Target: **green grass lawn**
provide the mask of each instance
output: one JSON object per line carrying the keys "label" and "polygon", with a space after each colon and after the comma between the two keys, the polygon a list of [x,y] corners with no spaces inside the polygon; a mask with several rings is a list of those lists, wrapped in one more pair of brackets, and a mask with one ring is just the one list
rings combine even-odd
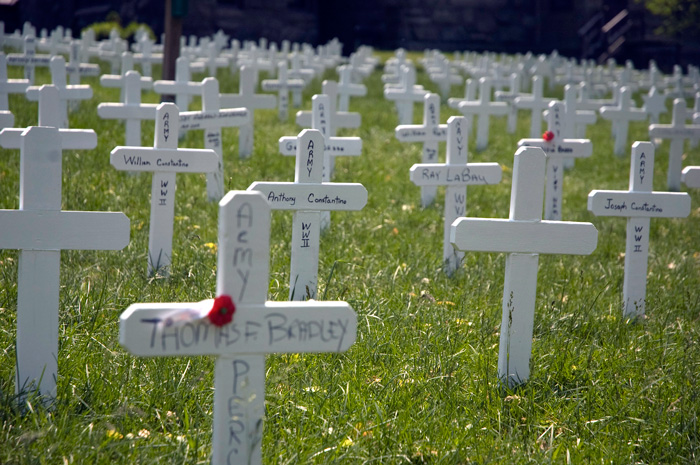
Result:
{"label": "green grass lawn", "polygon": [[[621,313],[625,219],[595,217],[586,210],[587,193],[594,189],[628,189],[629,157],[615,158],[609,123],[601,119],[587,131],[595,147],[592,158],[579,160],[564,178],[563,220],[594,222],[599,232],[598,248],[591,256],[541,256],[540,262],[530,381],[511,391],[500,386],[496,373],[505,255],[467,252],[462,268],[450,279],[441,270],[443,196],[430,208],[420,208],[420,189],[409,181],[409,167],[420,160],[420,145],[400,143],[393,137],[397,119],[391,103],[383,99],[380,71],[367,78],[368,97],[351,100],[351,110],[362,113],[362,128],[340,134],[362,136],[363,156],[337,159],[335,181],[363,183],[370,194],[367,206],[360,212],[333,213],[331,229],[322,237],[318,295],[328,300],[347,300],[358,316],[357,342],[341,355],[268,355],[263,453],[264,463],[700,463],[700,192],[691,190],[692,210],[689,219],[652,219],[647,295],[647,318],[638,324],[624,320]],[[100,88],[96,78],[87,79],[96,94],[69,117],[71,128],[92,128],[98,133],[98,148],[88,151],[64,151],[62,203],[65,210],[123,211],[131,220],[131,244],[121,252],[62,251],[57,400],[48,410],[33,397],[19,407],[14,392],[17,251],[0,250],[0,464],[201,464],[210,463],[214,358],[208,357],[142,359],[130,355],[118,345],[118,316],[129,304],[139,302],[197,301],[215,296],[218,204],[206,201],[205,175],[178,175],[171,278],[146,276],[151,175],[121,173],[109,166],[109,151],[124,143],[124,125],[97,117],[97,103],[118,100],[118,90]],[[293,180],[294,158],[278,154],[277,139],[301,131],[293,122],[279,123],[275,109],[256,112],[255,152],[250,160],[237,159],[237,129],[224,129],[225,188],[245,190],[253,181]],[[476,153],[470,136],[470,161],[498,161],[504,169],[501,185],[468,188],[467,216],[507,218],[516,141],[529,135],[529,119],[521,112],[516,134],[507,134],[505,117],[492,119],[489,149]],[[270,300],[287,300],[292,213],[272,212]],[[18,209],[19,151],[0,149],[0,208]],[[9,102],[19,128],[37,123],[37,106],[14,94]],[[668,148],[667,141],[656,151],[655,190],[665,190]],[[238,79],[219,69],[221,92],[238,92]],[[648,139],[646,123],[632,123],[629,142]],[[202,133],[190,132],[180,146],[203,147]],[[684,165],[700,164],[700,148],[687,149]],[[318,79],[305,92],[304,109],[322,86]],[[152,145],[153,123],[143,123],[143,144]],[[437,90],[421,70],[417,80],[429,89]],[[38,71],[38,83],[49,81],[46,70]],[[441,121],[455,112],[443,104]],[[158,102],[157,94],[147,93],[143,101]],[[416,122],[422,118],[422,108],[415,107]],[[20,77],[21,69],[10,69],[11,77]],[[462,97],[463,88],[454,88],[453,96]],[[337,79],[331,70],[324,77]]]}

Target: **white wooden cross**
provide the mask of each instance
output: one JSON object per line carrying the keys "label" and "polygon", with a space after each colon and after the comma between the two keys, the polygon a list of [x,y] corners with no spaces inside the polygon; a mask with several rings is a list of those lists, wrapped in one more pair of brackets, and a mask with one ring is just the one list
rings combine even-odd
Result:
{"label": "white wooden cross", "polygon": [[643,107],[642,107],[649,117],[649,121],[651,124],[655,124],[659,122],[659,114],[667,112],[666,103],[667,97],[662,93],[658,91],[657,87],[654,84],[649,90],[648,94],[642,96],[644,103]]}
{"label": "white wooden cross", "polygon": [[[269,257],[270,207],[260,193],[231,191],[220,201],[216,299],[190,303],[166,303],[132,304],[120,315],[120,344],[131,353],[140,356],[175,356],[216,355],[214,391],[212,451],[211,464],[261,464],[263,425],[265,414],[265,354],[285,352],[344,352],[355,342],[358,318],[350,305],[344,302],[279,302],[266,300],[269,281]],[[206,312],[219,310],[217,303],[224,304],[227,312],[235,308],[231,321],[220,326],[212,323]]]}
{"label": "white wooden cross", "polygon": [[495,91],[494,96],[496,101],[505,102],[508,104],[507,122],[507,132],[514,135],[517,125],[517,116],[518,108],[514,103],[515,98],[524,95],[520,93],[520,77],[518,73],[511,73],[509,80],[509,91]]}
{"label": "white wooden cross", "polygon": [[548,118],[549,129],[541,138],[527,139],[521,139],[518,143],[519,147],[528,146],[541,148],[547,155],[545,201],[544,220],[561,220],[561,215],[564,167],[563,160],[567,158],[584,158],[592,155],[592,143],[587,139],[568,139],[563,137],[565,130],[565,123],[563,119],[564,105],[561,101],[550,102]]}
{"label": "white wooden cross", "polygon": [[[290,55],[290,68],[288,71],[288,77],[294,79],[302,79],[308,85],[315,75],[315,71],[311,69],[302,67],[302,61],[299,53],[295,52]],[[292,96],[294,108],[302,105],[302,91],[297,89],[292,89]]]}
{"label": "white wooden cross", "polygon": [[441,94],[443,100],[447,100],[451,92],[452,85],[456,85],[461,84],[463,80],[462,76],[454,72],[451,67],[449,59],[443,55],[441,55],[437,58],[436,63],[437,67],[431,69],[429,76],[432,82],[438,85],[440,96]]}
{"label": "white wooden cross", "polygon": [[24,70],[24,78],[33,84],[35,79],[35,66],[43,66],[48,67],[51,57],[50,55],[42,55],[36,54],[36,38],[32,35],[24,37],[24,49],[23,53],[11,53],[7,55],[7,64],[14,66],[23,66]]}
{"label": "white wooden cross", "polygon": [[543,78],[537,75],[532,77],[532,94],[516,97],[513,104],[519,109],[531,110],[530,133],[530,138],[538,138],[542,133],[541,127],[542,117],[542,113],[549,105],[549,104],[556,99],[543,97]]}
{"label": "white wooden cross", "polygon": [[410,178],[413,183],[420,186],[446,186],[444,213],[444,226],[443,259],[446,273],[451,276],[460,266],[464,253],[455,249],[450,242],[451,226],[456,219],[465,216],[466,208],[467,186],[496,184],[501,181],[502,171],[499,163],[468,163],[468,132],[465,117],[452,116],[447,121],[447,156],[446,163],[428,163],[414,164],[410,170]]}
{"label": "white wooden cross", "polygon": [[510,211],[509,219],[473,218],[462,218],[455,221],[452,226],[451,241],[458,250],[492,252],[504,252],[508,254],[506,258],[498,368],[498,375],[502,382],[512,385],[524,382],[529,378],[536,294],[538,260],[540,254],[569,254],[586,255],[593,252],[597,243],[597,229],[590,223],[551,221],[541,221],[546,157],[542,149],[535,147],[522,147],[517,150],[514,159]]}
{"label": "white wooden cross", "polygon": [[[68,102],[70,101],[91,99],[93,93],[90,85],[68,85],[67,80],[65,60],[61,55],[52,57],[50,65],[52,80],[52,85],[58,89],[60,118],[58,127],[63,128],[68,128]],[[35,86],[27,87],[26,96],[29,101],[38,101],[39,97],[39,87]]]}
{"label": "white wooden cross", "polygon": [[424,96],[429,92],[416,84],[416,75],[415,68],[411,65],[401,65],[400,70],[401,82],[398,87],[389,87],[384,89],[384,98],[395,102],[399,120],[399,124],[413,124],[413,107],[415,102],[423,101]]}
{"label": "white wooden cross", "polygon": [[151,39],[145,36],[138,43],[140,49],[140,53],[134,53],[133,57],[135,62],[140,64],[143,76],[152,76],[152,64],[162,64],[163,57],[163,53],[156,53],[153,51],[154,43]]}
{"label": "white wooden cross", "polygon": [[126,146],[117,146],[110,153],[110,163],[118,170],[131,171],[152,172],[152,181],[148,261],[148,274],[160,273],[167,276],[172,259],[172,247],[176,178],[176,173],[208,173],[216,171],[218,167],[218,157],[212,149],[182,149],[177,147],[179,128],[179,113],[176,105],[172,103],[160,103],[155,112],[155,134],[154,147]]}
{"label": "white wooden cross", "polygon": [[[133,70],[133,54],[130,52],[124,51],[121,56],[121,74],[100,75],[100,84],[104,87],[120,89],[120,100],[123,104],[125,102],[126,86],[126,73]],[[141,90],[148,90],[152,89],[153,85],[152,77],[148,76],[140,76],[140,86]]]}
{"label": "white wooden cross", "polygon": [[467,101],[459,103],[459,111],[464,115],[478,115],[477,127],[476,150],[484,150],[488,145],[490,116],[502,115],[506,115],[508,111],[508,105],[503,102],[491,102],[491,79],[483,77],[479,79],[479,99],[476,101]]}
{"label": "white wooden cross", "polygon": [[617,106],[605,106],[600,109],[601,116],[605,119],[613,121],[614,129],[614,151],[615,155],[620,156],[624,155],[627,142],[629,126],[630,121],[641,121],[647,119],[647,115],[644,109],[634,107],[631,98],[631,90],[627,87],[621,88]]}
{"label": "white wooden cross", "polygon": [[8,94],[13,93],[19,93],[24,94],[29,85],[29,81],[25,79],[8,79],[7,72],[6,57],[4,52],[0,51],[0,129],[14,126],[14,116],[9,109],[9,101]]}
{"label": "white wooden cross", "polygon": [[[341,137],[333,136],[333,118],[334,112],[333,99],[324,93],[312,96],[312,106],[310,128],[321,131],[325,142],[323,149],[322,182],[332,182],[335,157],[340,156],[359,156],[362,152],[362,139],[358,137]],[[297,155],[297,137],[280,137],[279,142],[279,151],[284,155]],[[321,211],[321,228],[325,231],[330,225],[330,211]],[[297,120],[300,116],[298,111]]]}
{"label": "white wooden cross", "polygon": [[255,110],[262,109],[270,109],[275,108],[276,102],[276,98],[272,95],[255,93],[257,85],[256,70],[247,66],[243,66],[240,70],[239,94],[220,94],[220,104],[226,108],[234,108],[245,107],[251,113],[250,124],[241,126],[239,132],[239,154],[240,158],[248,158],[252,155],[254,142],[254,116]]}
{"label": "white wooden cross", "polygon": [[700,166],[688,166],[683,169],[681,176],[681,180],[687,187],[692,188],[700,188]]}
{"label": "white wooden cross", "polygon": [[262,81],[261,86],[262,90],[267,91],[277,91],[278,94],[277,99],[278,115],[280,121],[287,121],[289,116],[289,92],[295,90],[303,90],[307,83],[302,79],[292,79],[288,77],[288,68],[286,60],[282,60],[277,65],[278,71],[278,75],[277,79],[267,79]]}
{"label": "white wooden cross", "polygon": [[[421,163],[425,164],[438,162],[439,142],[447,141],[447,124],[440,124],[440,95],[433,93],[427,93],[424,98],[423,125],[400,125],[395,128],[395,137],[402,142],[422,142],[423,144]],[[430,205],[434,202],[437,192],[437,185],[421,185],[421,204],[424,208]],[[469,131],[465,131],[465,139]],[[466,125],[466,120],[461,124]]]}
{"label": "white wooden cross", "polygon": [[337,107],[339,112],[349,112],[349,101],[351,96],[365,96],[367,93],[367,88],[364,84],[358,83],[353,83],[352,78],[353,70],[351,66],[347,65],[342,65],[337,68],[339,79],[337,88],[338,96],[338,103]]}
{"label": "white wooden cross", "polygon": [[[581,139],[585,138],[587,125],[596,123],[597,119],[597,115],[594,111],[581,108],[577,99],[578,93],[578,87],[571,84],[566,84],[564,92],[564,110],[565,128],[566,132],[565,137],[579,138]],[[570,163],[569,167],[573,166],[573,159],[566,159]]]}
{"label": "white wooden cross", "polygon": [[645,315],[647,269],[649,250],[650,218],[661,218],[687,217],[690,212],[690,196],[686,193],[652,191],[653,187],[654,161],[654,145],[650,142],[637,142],[632,145],[629,191],[619,191],[593,190],[588,195],[588,210],[599,216],[627,217],[627,236],[625,256],[625,272],[623,286],[623,314],[627,319]]}
{"label": "white wooden cross", "polygon": [[296,142],[295,182],[254,182],[247,190],[261,191],[273,209],[290,210],[295,211],[293,223],[290,283],[290,300],[298,300],[315,299],[317,291],[319,246],[320,233],[323,226],[322,212],[362,210],[367,201],[367,190],[360,184],[323,182],[324,162],[324,145],[327,144],[321,131],[314,129],[305,129],[299,135]]}
{"label": "white wooden cross", "polygon": [[653,124],[649,126],[649,134],[651,139],[671,139],[669,154],[669,164],[667,176],[668,189],[671,191],[679,191],[681,178],[682,164],[682,158],[685,140],[700,138],[700,124],[686,125],[686,103],[684,99],[675,99],[672,114],[672,121],[670,125],[664,124]]}
{"label": "white wooden cross", "polygon": [[[0,144],[7,148],[18,148],[16,144],[18,138],[21,158],[19,210],[0,210],[0,249],[19,249],[17,294],[16,393],[24,395],[27,391],[35,389],[49,398],[56,396],[60,267],[61,250],[73,249],[86,250],[120,250],[128,244],[130,231],[128,218],[123,213],[61,211],[62,194],[62,149],[85,148],[84,139],[82,135],[48,127],[32,127],[21,131],[20,136],[7,137],[7,129],[0,132]],[[93,131],[84,131],[92,146],[96,147],[96,137]]]}
{"label": "white wooden cross", "polygon": [[219,84],[216,78],[209,77],[203,80],[200,87],[202,95],[202,111],[180,112],[179,116],[180,124],[180,131],[204,129],[204,148],[213,150],[217,155],[218,168],[213,172],[207,173],[207,190],[208,198],[213,201],[219,201],[224,195],[224,181],[222,135],[221,131],[222,127],[232,127],[248,124],[250,116],[249,111],[243,108],[220,109]]}
{"label": "white wooden cross", "polygon": [[143,83],[138,72],[132,70],[127,72],[124,78],[124,103],[100,103],[97,108],[97,112],[100,117],[106,119],[121,119],[125,120],[126,129],[125,133],[126,146],[139,146],[141,143],[141,120],[152,120],[155,116],[157,104],[147,104],[141,103],[141,92],[143,87]]}
{"label": "white wooden cross", "polygon": [[66,71],[69,76],[69,82],[73,85],[79,85],[81,76],[98,76],[100,71],[98,64],[86,63],[81,63],[81,42],[76,40],[72,40],[70,46],[69,61],[66,66]]}
{"label": "white wooden cross", "polygon": [[176,61],[175,80],[158,80],[154,82],[153,87],[155,92],[162,95],[166,94],[175,96],[175,103],[181,111],[187,111],[192,97],[202,93],[202,83],[197,81],[191,81],[191,73],[190,60],[184,56],[179,56]]}
{"label": "white wooden cross", "polygon": [[210,42],[205,48],[206,57],[198,60],[198,61],[203,63],[208,71],[210,77],[216,77],[218,68],[225,68],[229,67],[229,60],[224,56],[219,55],[219,49],[216,42]]}

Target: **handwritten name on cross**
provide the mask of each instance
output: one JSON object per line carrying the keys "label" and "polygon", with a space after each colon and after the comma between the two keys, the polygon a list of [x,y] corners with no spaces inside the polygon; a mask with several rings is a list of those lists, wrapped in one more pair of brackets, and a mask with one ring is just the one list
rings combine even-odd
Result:
{"label": "handwritten name on cross", "polygon": [[546,157],[542,149],[535,147],[520,147],[515,154],[509,219],[463,218],[456,220],[452,227],[451,241],[458,250],[492,252],[504,252],[508,254],[506,258],[498,368],[498,375],[502,382],[512,385],[524,382],[528,379],[530,371],[529,365],[533,332],[539,254],[569,254],[586,255],[592,253],[597,243],[597,229],[590,223],[551,221],[541,221]]}
{"label": "handwritten name on cross", "polygon": [[127,146],[139,146],[141,143],[141,120],[152,120],[155,116],[157,104],[147,104],[141,103],[141,92],[143,88],[143,83],[138,72],[132,70],[127,72],[125,76],[124,86],[124,103],[100,103],[97,108],[97,112],[100,117],[104,119],[120,119],[125,120],[125,142]]}
{"label": "handwritten name on cross", "polygon": [[257,75],[256,70],[247,66],[241,67],[239,77],[240,81],[238,94],[221,94],[220,99],[220,104],[226,108],[235,108],[244,107],[249,111],[251,115],[249,124],[241,126],[239,132],[239,154],[240,158],[247,158],[251,156],[254,148],[254,114],[257,109],[270,109],[275,108],[276,103],[276,99],[273,95],[261,94],[256,94],[257,80]]}
{"label": "handwritten name on cross", "polygon": [[588,195],[588,210],[598,216],[618,216],[627,217],[627,236],[625,256],[625,272],[623,286],[623,316],[633,318],[645,315],[647,270],[649,247],[650,218],[664,218],[687,217],[690,212],[690,198],[687,193],[665,192],[653,192],[654,156],[654,145],[650,142],[638,142],[632,144],[629,191],[592,190]]}
{"label": "handwritten name on cross", "polygon": [[673,104],[672,121],[670,125],[664,124],[653,124],[649,126],[649,134],[652,139],[671,139],[669,154],[669,164],[667,176],[668,189],[671,191],[679,191],[681,178],[682,164],[682,158],[685,140],[700,138],[700,124],[688,125],[685,124],[687,112],[686,107],[686,103],[684,99],[675,99]]}
{"label": "handwritten name on cross", "polygon": [[[395,128],[395,137],[402,142],[422,142],[423,144],[421,163],[437,163],[438,159],[439,142],[447,141],[447,124],[440,124],[440,95],[433,93],[427,93],[424,98],[423,125],[400,125]],[[421,185],[421,206],[426,207],[434,202],[437,191],[437,185]],[[464,137],[466,138],[469,130],[465,130]]]}
{"label": "handwritten name on cross", "polygon": [[318,261],[320,232],[325,224],[324,214],[333,211],[346,211],[361,210],[367,203],[367,190],[360,184],[323,182],[324,146],[326,142],[320,130],[303,130],[297,139],[296,146],[295,182],[254,182],[248,189],[262,192],[273,209],[295,210],[293,223],[290,284],[290,300],[303,300],[307,298],[316,298]]}
{"label": "handwritten name on cross", "polygon": [[[32,127],[21,131],[18,147],[14,136],[7,139],[7,129],[0,132],[0,142],[5,148],[20,148],[20,187],[19,210],[0,210],[0,249],[19,249],[17,296],[16,393],[21,394],[35,388],[43,395],[52,397],[56,396],[60,267],[60,250],[120,250],[129,243],[129,220],[121,213],[68,211],[61,211],[62,171],[62,149],[86,148],[83,138],[56,128],[44,127]],[[93,149],[97,141],[93,131],[89,137]]]}
{"label": "handwritten name on cross", "polygon": [[502,171],[499,163],[468,163],[468,136],[466,118],[453,116],[448,119],[447,126],[447,158],[445,164],[433,163],[414,164],[411,168],[410,173],[411,180],[414,184],[422,186],[446,186],[444,213],[444,228],[443,257],[446,272],[451,276],[460,266],[464,253],[455,249],[450,242],[451,226],[457,218],[465,216],[466,208],[467,186],[496,184],[501,181]]}
{"label": "handwritten name on cross", "polygon": [[471,115],[478,115],[477,124],[477,133],[476,146],[477,150],[483,150],[488,146],[489,132],[490,116],[506,115],[508,111],[508,105],[504,102],[491,102],[491,79],[482,77],[479,81],[480,86],[479,91],[479,99],[476,101],[467,101],[459,103],[459,110],[464,116]]}
{"label": "handwritten name on cross", "polygon": [[179,112],[180,131],[204,129],[204,145],[206,149],[212,149],[217,154],[218,160],[217,170],[207,174],[207,193],[210,200],[218,201],[224,196],[224,181],[222,135],[222,127],[233,127],[248,124],[250,117],[248,110],[244,108],[221,109],[220,104],[218,79],[209,77],[203,80],[201,84],[202,100],[202,111]]}
{"label": "handwritten name on cross", "polygon": [[627,87],[621,87],[617,106],[605,106],[600,109],[601,118],[613,121],[614,129],[614,154],[623,157],[627,141],[630,121],[641,121],[647,119],[647,115],[644,109],[634,107],[631,98],[631,90]]}
{"label": "handwritten name on cross", "polygon": [[563,102],[552,102],[549,107],[548,122],[548,133],[544,134],[551,140],[543,138],[533,139],[521,139],[518,143],[519,147],[528,146],[541,148],[547,155],[546,165],[545,216],[545,220],[561,220],[561,213],[564,169],[563,160],[567,158],[577,158],[588,157],[592,155],[592,143],[587,139],[567,139],[563,137],[565,130],[565,124],[563,119],[564,107]]}
{"label": "handwritten name on cross", "polygon": [[344,352],[354,343],[357,329],[357,316],[346,302],[275,302],[266,300],[269,280],[269,252],[270,206],[260,193],[231,191],[220,201],[218,258],[216,296],[230,296],[236,308],[232,322],[216,327],[205,318],[191,318],[192,314],[204,315],[212,306],[213,300],[192,303],[132,304],[120,317],[120,342],[131,354],[143,356],[171,356],[216,355],[213,417],[212,464],[261,464],[265,389],[265,354],[285,352]]}
{"label": "handwritten name on cross", "polygon": [[176,178],[176,173],[207,173],[216,171],[218,167],[218,158],[214,150],[202,149],[183,149],[177,147],[179,130],[179,113],[176,105],[172,103],[162,103],[157,106],[156,112],[154,147],[126,146],[118,146],[111,151],[110,160],[113,167],[119,170],[130,171],[152,172],[152,180],[148,264],[148,275],[158,272],[167,276],[172,260],[172,247]]}

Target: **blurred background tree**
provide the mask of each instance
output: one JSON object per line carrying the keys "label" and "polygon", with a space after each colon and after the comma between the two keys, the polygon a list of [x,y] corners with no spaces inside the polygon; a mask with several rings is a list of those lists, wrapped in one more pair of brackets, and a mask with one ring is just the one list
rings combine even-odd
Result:
{"label": "blurred background tree", "polygon": [[657,34],[664,35],[671,38],[690,41],[700,41],[700,0],[642,0],[648,11],[660,18],[662,22],[660,27],[655,31]]}

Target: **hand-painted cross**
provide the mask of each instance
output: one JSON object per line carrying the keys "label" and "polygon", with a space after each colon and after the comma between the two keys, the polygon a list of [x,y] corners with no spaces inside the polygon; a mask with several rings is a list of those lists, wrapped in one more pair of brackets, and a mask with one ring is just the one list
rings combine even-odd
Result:
{"label": "hand-painted cross", "polygon": [[[447,140],[447,124],[440,124],[440,95],[433,93],[427,93],[424,98],[423,125],[400,125],[395,128],[395,137],[402,142],[422,142],[423,144],[421,163],[425,164],[438,162],[439,143]],[[421,206],[426,207],[434,202],[437,191],[437,185],[421,185]],[[463,137],[466,142],[468,132],[466,127],[460,126],[460,130],[465,130]],[[460,124],[466,126],[466,120]]]}
{"label": "hand-painted cross", "polygon": [[613,121],[614,133],[614,153],[618,156],[623,156],[627,145],[627,141],[630,121],[642,121],[647,119],[647,115],[644,109],[634,107],[631,98],[631,90],[627,87],[621,87],[617,106],[604,106],[599,110],[602,118]]}
{"label": "hand-painted cross", "polygon": [[463,218],[456,220],[452,227],[451,241],[458,250],[507,253],[504,285],[498,368],[498,377],[509,386],[528,380],[530,370],[529,364],[532,343],[539,254],[569,254],[586,255],[593,252],[597,243],[597,229],[590,223],[541,221],[546,157],[542,149],[535,147],[520,147],[515,154],[509,219]]}
{"label": "hand-painted cross", "polygon": [[592,156],[592,143],[587,139],[567,139],[563,137],[565,130],[565,124],[563,120],[564,104],[558,101],[550,103],[548,118],[548,130],[543,137],[535,139],[521,139],[518,143],[519,147],[527,146],[542,148],[547,156],[545,203],[545,211],[544,216],[546,220],[561,220],[561,214],[564,170],[563,165],[563,158],[580,158]]}
{"label": "hand-painted cross", "polygon": [[635,142],[632,146],[629,191],[615,191],[597,190],[591,191],[588,197],[588,210],[599,216],[618,216],[627,217],[627,236],[625,256],[625,272],[623,286],[623,316],[631,318],[645,315],[647,271],[649,248],[650,218],[663,218],[686,217],[690,212],[690,196],[686,193],[664,192],[652,192],[654,168],[654,145],[650,142]]}
{"label": "hand-painted cross", "polygon": [[[50,62],[50,68],[52,79],[52,85],[58,89],[60,118],[58,127],[63,128],[68,128],[68,102],[70,101],[91,99],[93,93],[90,85],[68,85],[67,82],[65,59],[59,55],[52,58]],[[31,101],[38,101],[39,97],[39,87],[32,86],[27,88],[26,95],[27,99]]]}
{"label": "hand-painted cross", "polygon": [[273,209],[295,210],[293,223],[290,283],[290,300],[316,299],[317,290],[320,231],[325,225],[322,213],[333,211],[344,211],[361,210],[367,202],[367,190],[360,184],[323,182],[324,144],[327,144],[320,130],[302,130],[296,142],[295,182],[254,182],[248,189],[262,192]]}
{"label": "hand-painted cross", "polygon": [[338,103],[337,107],[339,112],[349,112],[349,101],[351,96],[365,96],[367,93],[367,89],[365,85],[360,83],[353,83],[352,78],[353,68],[348,65],[342,65],[337,68],[339,78],[337,90],[338,92]]}
{"label": "hand-painted cross", "polygon": [[538,138],[541,134],[542,111],[549,107],[549,104],[556,99],[543,97],[543,78],[535,75],[532,79],[532,95],[517,96],[514,100],[514,105],[519,109],[531,110],[530,129],[530,138]]}
{"label": "hand-painted cross", "polygon": [[97,108],[98,115],[102,118],[107,119],[121,119],[125,120],[125,142],[127,146],[140,146],[141,142],[141,120],[154,120],[157,104],[147,104],[141,103],[141,92],[143,88],[143,83],[138,72],[132,70],[127,72],[125,76],[124,87],[124,94],[125,98],[124,103],[100,103]]}
{"label": "hand-painted cross", "polygon": [[465,216],[466,208],[467,186],[496,184],[501,181],[502,171],[499,163],[468,163],[468,152],[467,147],[468,135],[465,117],[452,116],[447,121],[447,158],[445,164],[435,163],[414,164],[411,168],[410,173],[411,180],[414,184],[422,186],[435,186],[442,185],[446,186],[444,213],[444,227],[443,258],[446,272],[451,276],[460,266],[464,253],[455,249],[450,241],[451,225],[457,218]]}
{"label": "hand-painted cross", "polygon": [[176,104],[181,111],[187,111],[192,97],[202,93],[202,83],[198,81],[191,81],[191,76],[190,61],[186,56],[181,56],[176,59],[175,80],[156,80],[153,85],[155,92],[159,94],[174,95]]}
{"label": "hand-painted cross", "polygon": [[246,66],[241,67],[239,77],[240,81],[238,94],[220,94],[220,105],[226,108],[234,108],[245,107],[251,113],[250,124],[241,126],[239,132],[239,154],[240,158],[249,158],[252,154],[254,146],[254,111],[260,109],[270,109],[275,108],[276,102],[276,98],[272,95],[255,93],[257,84],[256,70]]}
{"label": "hand-painted cross", "polygon": [[681,178],[682,164],[682,158],[685,140],[700,138],[700,124],[687,125],[685,124],[687,112],[686,107],[686,103],[684,99],[675,99],[674,102],[672,116],[672,121],[670,125],[662,124],[653,124],[649,126],[649,134],[651,139],[671,139],[669,154],[669,164],[667,176],[668,189],[671,191],[679,191]]}
{"label": "hand-painted cross", "polygon": [[7,54],[7,64],[14,66],[24,66],[24,79],[28,80],[30,84],[33,84],[35,79],[35,67],[40,66],[48,67],[52,55],[42,55],[36,54],[36,38],[32,35],[24,37],[24,52],[20,54],[16,53]]}
{"label": "hand-painted cross", "polygon": [[267,79],[262,81],[261,86],[262,90],[267,91],[277,91],[278,95],[277,100],[279,121],[287,121],[289,116],[289,94],[290,90],[303,90],[307,83],[302,79],[292,79],[288,77],[288,69],[286,60],[282,60],[277,65],[278,71],[278,75],[277,79]]}
{"label": "hand-painted cross", "polygon": [[[28,391],[36,389],[49,398],[56,396],[60,265],[60,254],[63,249],[98,250],[120,250],[129,243],[129,220],[122,213],[61,211],[62,169],[62,149],[95,148],[97,141],[94,131],[85,131],[81,134],[49,127],[32,127],[9,136],[7,128],[0,133],[0,144],[7,148],[20,148],[20,195],[19,210],[0,210],[0,249],[19,249],[18,280],[17,290],[16,393],[23,395]],[[41,93],[54,92],[54,105],[57,98],[56,88]]]}
{"label": "hand-painted cross", "polygon": [[395,102],[398,115],[399,123],[403,125],[409,124],[413,124],[413,107],[415,102],[422,101],[428,91],[422,88],[422,86],[416,85],[416,75],[415,68],[411,65],[402,65],[400,68],[400,84],[396,87],[389,87],[384,89],[384,98]]}
{"label": "hand-painted cross", "polygon": [[153,172],[152,179],[148,262],[148,274],[160,273],[167,276],[172,259],[172,247],[176,178],[176,173],[207,173],[216,171],[218,167],[218,157],[212,149],[182,149],[177,147],[179,128],[179,113],[176,105],[172,103],[163,103],[158,105],[155,114],[156,119],[154,147],[126,146],[115,147],[112,151],[110,157],[111,164],[118,170],[130,171]]}
{"label": "hand-painted cross", "polygon": [[508,111],[508,105],[504,102],[491,102],[491,80],[488,78],[480,78],[479,97],[478,101],[467,101],[459,103],[459,110],[464,116],[473,115],[478,115],[477,126],[476,150],[482,150],[488,146],[489,132],[490,116],[506,115]]}
{"label": "hand-painted cross", "polygon": [[[124,104],[126,97],[126,72],[134,70],[133,59],[133,54],[130,52],[124,51],[121,56],[121,67],[120,74],[110,74],[100,76],[100,84],[104,87],[120,89],[120,101]],[[153,88],[153,79],[149,76],[140,76],[140,90],[149,90]]]}
{"label": "hand-painted cross", "polygon": [[202,111],[179,112],[180,131],[204,129],[204,148],[214,150],[218,158],[218,167],[216,171],[207,174],[207,192],[209,200],[218,201],[224,196],[224,181],[222,135],[222,127],[233,127],[248,124],[250,117],[248,110],[244,108],[220,109],[219,84],[215,78],[210,77],[203,80],[200,87],[202,94]]}
{"label": "hand-painted cross", "polygon": [[[261,464],[265,390],[265,354],[284,352],[344,352],[355,342],[357,319],[351,306],[344,302],[279,302],[266,300],[269,280],[269,252],[270,206],[260,193],[231,191],[220,202],[219,235],[216,300],[193,303],[169,303],[133,304],[120,316],[120,344],[134,355],[157,356],[216,355],[213,416],[212,464]],[[236,309],[231,321],[216,327],[207,317],[208,309],[224,311],[213,305],[226,300],[227,295]],[[225,307],[227,312],[235,309]]]}

